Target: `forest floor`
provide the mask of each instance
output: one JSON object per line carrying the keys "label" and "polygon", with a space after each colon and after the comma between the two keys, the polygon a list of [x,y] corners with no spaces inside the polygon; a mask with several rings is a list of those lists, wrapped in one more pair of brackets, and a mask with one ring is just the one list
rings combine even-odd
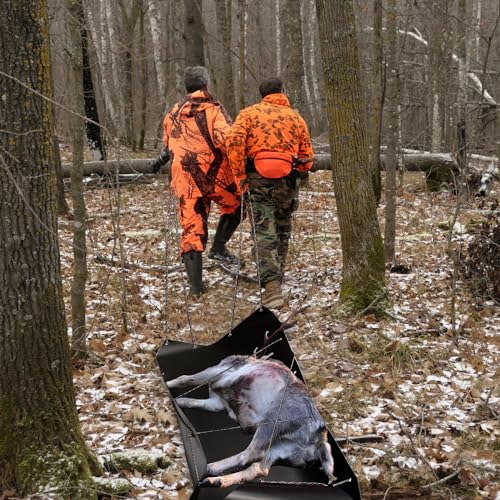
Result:
{"label": "forest floor", "polygon": [[[408,498],[459,499],[499,498],[500,439],[499,415],[500,306],[491,299],[472,295],[447,253],[450,221],[456,208],[456,197],[449,192],[427,193],[422,174],[406,173],[398,193],[396,250],[398,263],[408,268],[408,274],[387,273],[387,286],[392,303],[391,316],[382,321],[370,315],[340,320],[335,314],[341,282],[342,260],[338,223],[330,172],[311,173],[310,186],[301,190],[299,210],[294,214],[294,228],[284,286],[288,304],[278,315],[283,321],[292,311],[306,306],[288,336],[309,388],[331,431],[337,438],[376,434],[381,441],[344,444],[343,451],[359,480],[363,498],[398,499]],[[234,278],[204,259],[204,279],[209,291],[198,300],[186,298],[186,284],[178,252],[178,230],[174,202],[164,178],[158,177],[151,184],[132,184],[116,189],[87,189],[89,271],[87,300],[88,344],[94,355],[88,365],[74,370],[80,421],[89,446],[103,461],[116,451],[146,450],[170,457],[170,465],[151,474],[123,470],[109,477],[125,477],[134,485],[130,495],[139,499],[189,498],[190,483],[175,415],[154,356],[166,338],[206,344],[215,341],[259,307],[259,291],[256,285],[241,279],[235,296]],[[452,236],[452,248],[463,256],[493,200],[500,198],[498,188],[488,199],[467,201],[461,206]],[[72,220],[60,217],[61,255],[69,324],[72,257]],[[254,274],[248,219],[243,225],[241,256],[246,265],[244,273]],[[215,207],[210,217],[210,233],[212,237],[218,215]],[[240,236],[237,232],[229,247],[238,254]],[[381,222],[385,208],[382,202],[379,212]],[[110,217],[119,207],[120,218]]]}

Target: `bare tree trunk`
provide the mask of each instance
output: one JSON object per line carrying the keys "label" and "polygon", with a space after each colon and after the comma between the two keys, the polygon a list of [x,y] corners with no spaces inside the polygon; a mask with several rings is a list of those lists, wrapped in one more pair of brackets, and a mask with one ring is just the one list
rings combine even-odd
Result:
{"label": "bare tree trunk", "polygon": [[386,134],[387,138],[386,165],[385,194],[386,207],[385,210],[385,233],[384,238],[385,256],[386,262],[393,262],[395,255],[396,198],[396,183],[397,155],[399,132],[399,115],[398,111],[399,103],[398,80],[398,45],[396,0],[387,0],[387,72],[387,130]]}
{"label": "bare tree trunk", "polygon": [[140,34],[139,36],[140,40],[140,80],[139,90],[141,98],[141,102],[139,118],[139,124],[138,131],[139,135],[138,142],[138,149],[144,151],[147,120],[147,104],[148,84],[147,55],[146,42],[144,29],[145,15],[143,7],[140,12],[139,26]]}
{"label": "bare tree trunk", "polygon": [[81,0],[66,0],[67,9],[70,14],[68,21],[71,41],[72,87],[72,109],[77,114],[72,114],[72,132],[73,160],[71,174],[71,191],[73,206],[73,253],[74,257],[72,286],[71,292],[72,328],[72,353],[73,357],[80,360],[85,357],[87,349],[86,342],[86,311],[85,292],[87,276],[86,223],[86,212],[83,185],[84,137],[84,123],[83,118],[85,113],[84,100],[83,73],[83,56],[81,26],[79,22],[81,11]]}
{"label": "bare tree trunk", "polygon": [[134,90],[133,85],[135,72],[133,62],[134,33],[140,13],[143,7],[143,0],[132,0],[130,12],[127,11],[127,4],[119,2],[122,23],[121,38],[120,36],[123,54],[123,66],[124,72],[121,84],[123,91],[123,103],[125,126],[125,142],[131,146],[134,151],[136,148],[136,141],[134,113]]}
{"label": "bare tree trunk", "polygon": [[76,408],[64,307],[58,247],[53,146],[54,127],[52,107],[48,100],[34,94],[31,89],[43,96],[51,96],[50,67],[47,12],[45,0],[3,0],[0,5],[0,94],[3,98],[0,108],[0,141],[3,151],[0,157],[0,293],[0,364],[3,370],[0,379],[0,487],[4,492],[14,488],[21,497],[45,497],[46,491],[55,491],[58,498],[80,500],[96,499],[89,464],[90,455],[81,432]]}
{"label": "bare tree trunk", "polygon": [[221,100],[230,116],[234,119],[236,112],[236,102],[233,75],[232,67],[231,44],[231,20],[232,16],[231,1],[220,0],[216,2],[216,8],[218,31],[221,38],[222,50],[225,55],[222,59],[222,73],[219,85],[219,88],[222,88],[221,96]]}
{"label": "bare tree trunk", "polygon": [[203,33],[202,5],[201,0],[184,0],[184,33],[185,53],[186,65],[189,66],[199,65],[204,66],[205,62],[204,52]]}
{"label": "bare tree trunk", "polygon": [[110,80],[108,99],[111,101],[116,98],[115,117],[114,123],[118,137],[126,137],[125,111],[122,107],[122,91],[120,88],[121,81],[120,68],[122,67],[121,63],[122,51],[118,51],[118,36],[116,28],[116,15],[112,8],[112,2],[108,1],[100,4],[106,8],[101,14],[101,19],[103,23],[101,28],[106,35],[105,37],[107,48],[106,52],[109,56],[103,66],[103,72],[102,76],[104,81]]}
{"label": "bare tree trunk", "polygon": [[65,215],[69,213],[69,208],[65,196],[65,190],[63,180],[59,143],[58,137],[54,133],[53,140],[54,157],[55,173],[56,171],[57,209],[58,215]]}
{"label": "bare tree trunk", "polygon": [[304,115],[304,67],[302,55],[302,46],[301,15],[300,8],[301,0],[284,0],[281,18],[282,22],[283,44],[283,63],[282,72],[287,94],[290,100],[291,105]]}
{"label": "bare tree trunk", "polygon": [[[58,215],[65,215],[69,213],[69,208],[65,196],[65,189],[63,179],[59,142],[58,136],[54,132],[53,139],[54,163],[55,167],[56,181],[57,209]],[[49,70],[50,74],[50,79],[51,87],[52,91],[54,87],[54,82],[53,78],[52,67],[51,66]],[[53,94],[51,97],[54,98]],[[50,44],[49,49],[50,51]]]}
{"label": "bare tree trunk", "polygon": [[352,0],[316,0],[323,64],[330,128],[330,148],[334,167],[332,170],[342,244],[343,272],[340,295],[343,312],[350,313],[370,310],[381,312],[386,295],[384,249],[377,218],[376,206],[368,155],[368,143],[366,135],[364,98],[362,93],[357,40]]}
{"label": "bare tree trunk", "polygon": [[466,118],[467,112],[466,108],[467,94],[466,83],[467,65],[467,38],[465,24],[467,9],[467,4],[466,0],[458,0],[458,17],[459,21],[457,26],[458,44],[458,79],[457,114],[457,159],[460,172],[464,173],[467,166],[467,127]]}
{"label": "bare tree trunk", "polygon": [[162,55],[162,30],[160,22],[161,18],[161,7],[160,10],[155,2],[149,2],[148,17],[150,26],[152,41],[153,58],[154,60],[157,79],[158,95],[160,100],[166,99],[166,77],[167,73]]}
{"label": "bare tree trunk", "polygon": [[[285,87],[292,106],[299,111],[303,117],[306,113],[304,95],[304,70],[302,29],[301,0],[284,0],[282,13],[283,39],[283,53],[284,57],[283,72]],[[306,172],[299,174],[301,186],[309,187],[309,174]]]}
{"label": "bare tree trunk", "polygon": [[445,99],[445,85],[443,79],[446,78],[446,73],[442,69],[447,67],[445,54],[447,47],[447,24],[448,20],[446,14],[448,0],[437,0],[432,4],[431,11],[431,36],[429,44],[430,61],[429,68],[430,75],[429,78],[429,101],[431,118],[430,122],[431,128],[431,135],[430,148],[431,152],[438,152],[442,151],[443,136],[445,119],[444,115],[445,111],[444,103]]}
{"label": "bare tree trunk", "polygon": [[78,16],[80,36],[81,36],[83,82],[84,104],[85,116],[92,121],[85,121],[85,127],[88,145],[93,159],[98,161],[106,159],[105,141],[101,130],[96,98],[94,90],[92,74],[89,56],[88,38],[89,39],[87,26],[84,14],[83,6],[80,0]]}
{"label": "bare tree trunk", "polygon": [[276,35],[275,39],[276,49],[276,67],[277,71],[276,74],[279,75],[282,73],[282,42],[281,15],[281,0],[275,0],[275,17]]}
{"label": "bare tree trunk", "polygon": [[383,14],[382,9],[382,0],[374,0],[373,7],[374,24],[372,50],[372,64],[373,69],[372,74],[373,78],[372,85],[373,90],[372,95],[370,115],[370,163],[372,174],[373,184],[377,205],[380,203],[382,189],[381,184],[380,146],[381,138],[381,131],[383,100],[382,68],[383,64],[383,48],[382,25]]}
{"label": "bare tree trunk", "polygon": [[[93,46],[97,65],[97,67],[93,74],[95,78],[93,82],[98,82],[97,86],[100,90],[103,103],[101,110],[102,123],[108,122],[114,131],[116,120],[116,109],[114,100],[117,96],[109,89],[112,84],[112,75],[108,74],[108,64],[109,52],[106,33],[106,20],[104,8],[101,3],[97,13],[94,9],[94,5],[86,1],[84,5],[85,11],[84,13],[87,20],[89,30],[88,34]],[[99,20],[99,24],[97,23],[96,16]],[[108,81],[111,80],[111,85]]]}
{"label": "bare tree trunk", "polygon": [[239,42],[239,105],[240,109],[244,108],[246,104],[246,56],[247,52],[246,43],[247,10],[247,0],[238,0],[239,35],[240,33]]}

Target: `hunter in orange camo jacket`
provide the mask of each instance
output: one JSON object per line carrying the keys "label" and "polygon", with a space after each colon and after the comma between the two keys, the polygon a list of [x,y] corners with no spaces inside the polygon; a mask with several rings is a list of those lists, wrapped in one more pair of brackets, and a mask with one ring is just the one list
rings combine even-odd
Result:
{"label": "hunter in orange camo jacket", "polygon": [[286,303],[280,287],[283,281],[292,227],[292,214],[298,203],[297,173],[292,169],[305,172],[312,167],[313,151],[307,125],[299,113],[292,109],[284,91],[283,83],[280,78],[272,77],[261,82],[259,89],[262,98],[260,102],[240,111],[233,125],[227,134],[226,147],[228,157],[239,191],[244,193],[248,186],[253,216],[260,282],[264,289],[261,299],[265,307],[278,309]]}
{"label": "hunter in orange camo jacket", "polygon": [[[246,178],[245,167],[245,157],[253,158],[259,151],[274,151],[286,153],[303,158],[313,158],[313,153],[308,128],[303,118],[295,111],[291,107],[287,96],[282,93],[274,93],[266,96],[258,103],[241,110],[227,135],[226,143],[228,156],[238,188]],[[298,171],[308,171],[312,166],[312,162],[299,164]]]}
{"label": "hunter in orange camo jacket", "polygon": [[221,104],[213,99],[206,90],[198,90],[184,97],[166,116],[163,123],[164,129],[163,143],[165,148],[170,150],[172,156],[171,173],[172,177],[171,186],[179,200],[179,208],[180,220],[183,231],[181,239],[181,253],[204,250],[207,238],[207,230],[206,225],[210,208],[210,201],[214,201],[219,206],[221,214],[232,214],[239,209],[240,201],[232,172],[225,154],[225,134],[229,129],[231,121]]}

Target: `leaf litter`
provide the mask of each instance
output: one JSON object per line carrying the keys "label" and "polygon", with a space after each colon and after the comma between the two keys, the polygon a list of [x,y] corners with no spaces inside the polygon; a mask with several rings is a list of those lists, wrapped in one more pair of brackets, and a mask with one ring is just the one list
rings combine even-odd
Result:
{"label": "leaf litter", "polygon": [[[364,498],[499,498],[500,429],[499,358],[500,307],[492,300],[475,298],[459,278],[452,312],[453,260],[447,257],[448,231],[441,222],[451,220],[456,198],[448,192],[428,193],[422,175],[408,172],[398,198],[396,253],[398,263],[409,269],[408,274],[387,273],[387,285],[392,303],[391,317],[381,320],[370,315],[341,320],[335,316],[342,275],[342,260],[338,222],[329,172],[311,173],[311,188],[301,190],[283,288],[288,303],[278,316],[284,321],[290,312],[307,306],[288,335],[312,395],[335,437],[348,439],[342,448],[358,477]],[[87,443],[103,463],[114,453],[141,450],[170,459],[167,466],[150,473],[105,472],[111,478],[126,477],[133,486],[131,493],[135,498],[189,498],[190,482],[176,417],[154,357],[165,338],[205,344],[216,340],[260,305],[259,289],[249,281],[239,280],[235,293],[235,278],[204,258],[204,281],[210,290],[197,301],[189,298],[178,249],[179,228],[175,215],[175,203],[165,181],[157,178],[153,184],[126,185],[120,189],[121,239],[127,267],[120,266],[118,235],[114,234],[111,211],[116,209],[117,193],[107,190],[87,190],[89,274],[87,293],[88,344],[92,354],[87,365],[74,370],[79,416]],[[61,255],[68,318],[70,318],[71,254],[71,220],[60,219]],[[252,261],[252,243],[248,218],[228,246],[246,263],[242,272],[256,277],[257,270]],[[473,235],[463,228],[480,217],[477,200],[471,199],[459,215],[451,244],[463,252]],[[123,329],[122,275],[126,284],[126,311],[128,332]],[[358,442],[352,438],[374,434],[382,439],[376,443]],[[219,215],[214,206],[209,221],[211,238]],[[379,220],[383,222],[384,204],[379,207]]]}

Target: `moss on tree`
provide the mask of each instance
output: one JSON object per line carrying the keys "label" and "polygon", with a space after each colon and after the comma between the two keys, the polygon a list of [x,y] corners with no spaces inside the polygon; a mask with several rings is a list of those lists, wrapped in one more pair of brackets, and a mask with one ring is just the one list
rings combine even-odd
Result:
{"label": "moss on tree", "polygon": [[379,235],[374,241],[372,250],[369,254],[365,265],[358,268],[356,273],[348,277],[344,277],[342,281],[340,293],[340,304],[336,312],[337,316],[348,316],[362,312],[375,314],[377,316],[384,316],[389,305],[388,297],[384,279],[385,269],[385,263],[383,241]]}
{"label": "moss on tree", "polygon": [[73,500],[93,500],[98,498],[94,482],[92,478],[85,449],[79,442],[71,445],[65,445],[62,450],[58,448],[48,448],[41,450],[38,446],[26,449],[18,462],[15,472],[16,485],[24,495],[35,492],[41,494],[50,494],[62,499]]}

